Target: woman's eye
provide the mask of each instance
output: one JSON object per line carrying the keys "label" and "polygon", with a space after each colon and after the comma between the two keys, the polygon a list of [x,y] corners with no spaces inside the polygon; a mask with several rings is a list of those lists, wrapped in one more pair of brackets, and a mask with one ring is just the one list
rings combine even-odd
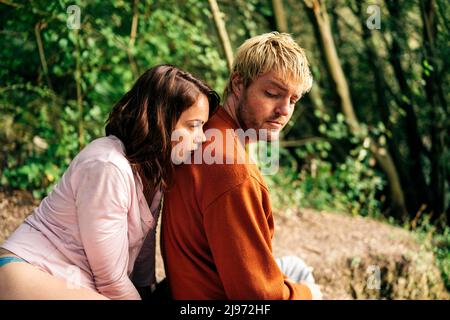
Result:
{"label": "woman's eye", "polygon": [[203,125],[200,123],[194,123],[189,126],[189,127],[193,129],[201,127]]}

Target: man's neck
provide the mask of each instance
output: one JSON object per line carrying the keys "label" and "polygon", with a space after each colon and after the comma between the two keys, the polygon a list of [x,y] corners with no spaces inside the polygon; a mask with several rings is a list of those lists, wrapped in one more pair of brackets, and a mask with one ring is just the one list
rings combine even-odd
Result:
{"label": "man's neck", "polygon": [[[238,120],[237,114],[238,104],[236,98],[233,96],[229,96],[224,103],[222,108],[224,109],[224,110],[241,129],[245,130],[245,128],[242,123]],[[245,145],[246,145],[252,142],[254,142],[257,140],[249,140],[249,137],[246,137],[244,141]]]}
{"label": "man's neck", "polygon": [[223,108],[227,113],[234,121],[236,123],[239,125],[241,125],[238,119],[237,114],[237,102],[234,96],[228,96],[226,100],[223,105]]}

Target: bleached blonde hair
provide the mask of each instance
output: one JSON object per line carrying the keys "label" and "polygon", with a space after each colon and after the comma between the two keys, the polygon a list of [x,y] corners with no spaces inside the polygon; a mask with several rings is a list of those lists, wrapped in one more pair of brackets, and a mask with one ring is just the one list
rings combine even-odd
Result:
{"label": "bleached blonde hair", "polygon": [[311,89],[313,80],[309,67],[308,61],[304,51],[293,39],[289,33],[270,32],[253,37],[245,41],[238,49],[233,64],[232,71],[223,95],[225,100],[232,91],[232,78],[233,74],[237,74],[245,87],[248,87],[256,77],[272,70],[273,70],[283,79],[291,79],[300,83],[302,95]]}

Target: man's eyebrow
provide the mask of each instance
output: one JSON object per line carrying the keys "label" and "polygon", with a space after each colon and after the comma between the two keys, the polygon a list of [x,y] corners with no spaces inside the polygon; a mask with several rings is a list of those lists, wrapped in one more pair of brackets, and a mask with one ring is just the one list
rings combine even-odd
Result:
{"label": "man's eyebrow", "polygon": [[[280,83],[272,80],[268,80],[268,83],[275,86],[284,91],[288,91],[288,88]],[[301,94],[295,94],[293,95],[296,100],[299,100],[301,98]]]}
{"label": "man's eyebrow", "polygon": [[266,81],[270,84],[275,86],[284,91],[288,91],[288,88],[287,87],[283,85],[278,82],[271,80]]}

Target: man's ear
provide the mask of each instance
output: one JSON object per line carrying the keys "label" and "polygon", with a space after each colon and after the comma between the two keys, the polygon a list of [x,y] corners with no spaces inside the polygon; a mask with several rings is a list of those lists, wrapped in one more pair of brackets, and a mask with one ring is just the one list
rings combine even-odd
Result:
{"label": "man's ear", "polygon": [[233,94],[237,97],[239,97],[243,92],[243,83],[241,79],[237,73],[233,73],[232,75],[231,84],[232,84],[231,88],[232,94]]}

